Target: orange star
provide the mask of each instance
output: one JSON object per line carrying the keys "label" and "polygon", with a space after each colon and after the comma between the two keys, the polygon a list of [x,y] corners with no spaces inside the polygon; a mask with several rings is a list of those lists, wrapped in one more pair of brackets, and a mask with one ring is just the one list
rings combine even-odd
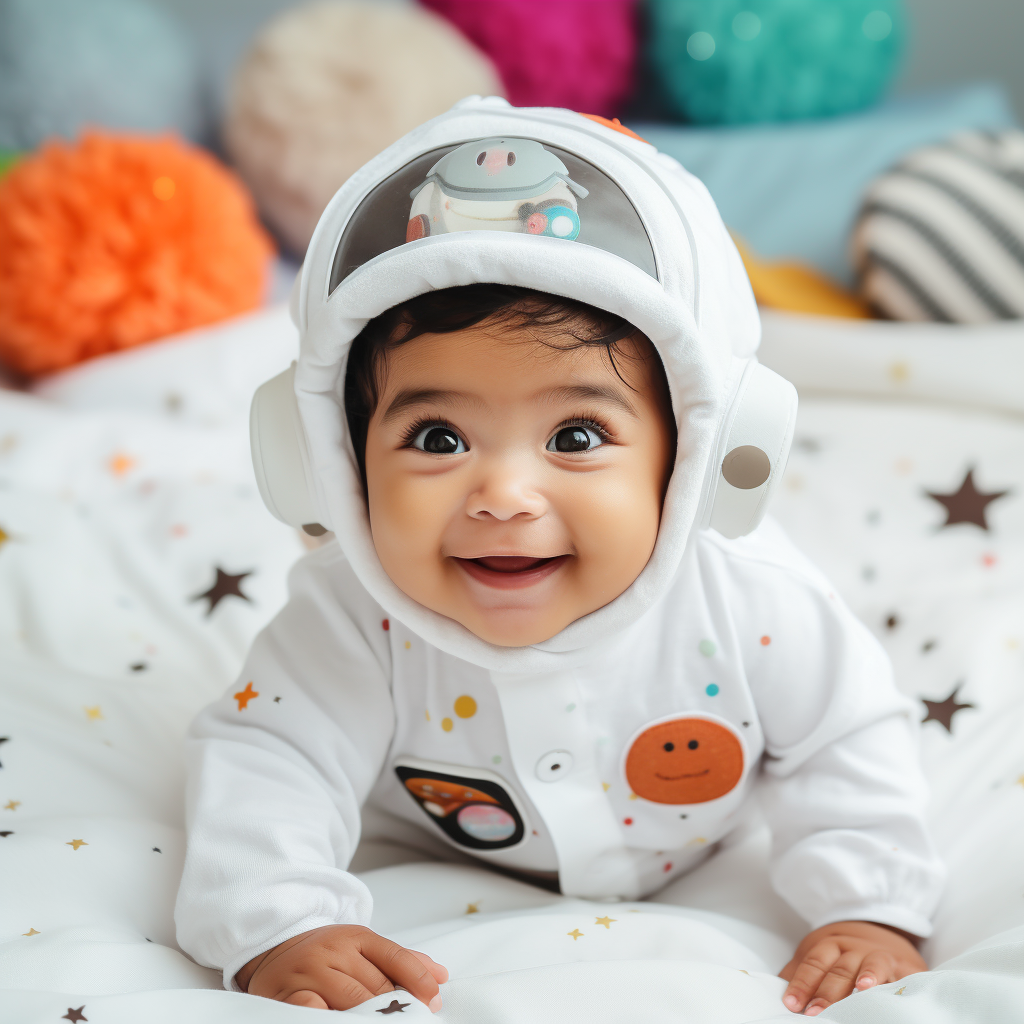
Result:
{"label": "orange star", "polygon": [[21,801],[10,799],[7,804],[3,805],[5,810],[15,810],[21,803]]}
{"label": "orange star", "polygon": [[259,696],[259,692],[253,690],[253,685],[250,680],[246,685],[245,689],[234,694],[234,699],[238,700],[238,709],[240,711],[246,708],[249,701]]}
{"label": "orange star", "polygon": [[72,846],[76,852],[79,848],[79,847],[85,845],[89,845],[88,843],[80,839],[76,839],[66,843],[65,845]]}
{"label": "orange star", "polygon": [[136,460],[127,454],[121,453],[117,453],[108,461],[108,467],[113,475],[119,477],[124,475],[132,469],[136,465]]}
{"label": "orange star", "polygon": [[41,933],[32,927],[31,926],[29,931],[25,933],[21,933],[25,936],[28,937],[39,934]]}

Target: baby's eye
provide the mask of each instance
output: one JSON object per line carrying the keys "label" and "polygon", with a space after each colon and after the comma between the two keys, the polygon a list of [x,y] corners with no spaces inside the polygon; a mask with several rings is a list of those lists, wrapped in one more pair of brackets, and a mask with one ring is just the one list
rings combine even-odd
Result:
{"label": "baby's eye", "polygon": [[591,450],[605,443],[603,438],[593,428],[581,425],[574,425],[561,428],[556,433],[549,441],[546,447],[548,451],[572,453]]}
{"label": "baby's eye", "polygon": [[410,442],[410,446],[431,454],[460,454],[469,450],[464,442],[454,430],[449,427],[435,425],[425,427],[419,431]]}

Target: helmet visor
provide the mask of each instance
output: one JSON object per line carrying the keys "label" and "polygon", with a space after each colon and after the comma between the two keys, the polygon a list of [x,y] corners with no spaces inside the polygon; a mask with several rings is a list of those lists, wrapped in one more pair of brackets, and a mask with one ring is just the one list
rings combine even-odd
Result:
{"label": "helmet visor", "polygon": [[658,274],[652,244],[635,207],[619,186],[596,166],[561,148],[526,139],[507,137],[485,139],[435,149],[419,156],[376,186],[360,203],[346,225],[334,256],[330,285],[331,292],[354,271],[380,254],[426,237],[462,231],[494,230],[553,237],[569,243],[596,247],[624,259],[657,280]]}

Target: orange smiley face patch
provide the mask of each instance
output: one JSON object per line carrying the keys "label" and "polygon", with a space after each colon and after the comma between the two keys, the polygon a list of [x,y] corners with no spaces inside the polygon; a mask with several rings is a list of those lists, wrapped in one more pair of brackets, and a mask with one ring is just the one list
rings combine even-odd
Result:
{"label": "orange smiley face patch", "polygon": [[633,742],[626,757],[625,774],[632,791],[643,799],[662,804],[697,804],[722,797],[734,788],[742,777],[744,762],[742,745],[734,733],[725,726],[704,718],[684,717],[661,722],[646,728]]}

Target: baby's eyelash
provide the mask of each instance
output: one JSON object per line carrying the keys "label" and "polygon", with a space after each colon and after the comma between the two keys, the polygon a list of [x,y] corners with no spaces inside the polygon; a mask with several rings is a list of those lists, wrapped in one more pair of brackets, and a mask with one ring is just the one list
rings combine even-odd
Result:
{"label": "baby's eyelash", "polygon": [[614,442],[614,433],[595,415],[584,415],[566,419],[555,427],[553,433],[557,432],[568,427],[573,427],[577,426],[590,428],[598,434],[603,442]]}
{"label": "baby's eyelash", "polygon": [[429,427],[440,427],[448,429],[461,436],[457,428],[443,417],[422,417],[411,423],[402,433],[402,446],[409,446],[420,432]]}

